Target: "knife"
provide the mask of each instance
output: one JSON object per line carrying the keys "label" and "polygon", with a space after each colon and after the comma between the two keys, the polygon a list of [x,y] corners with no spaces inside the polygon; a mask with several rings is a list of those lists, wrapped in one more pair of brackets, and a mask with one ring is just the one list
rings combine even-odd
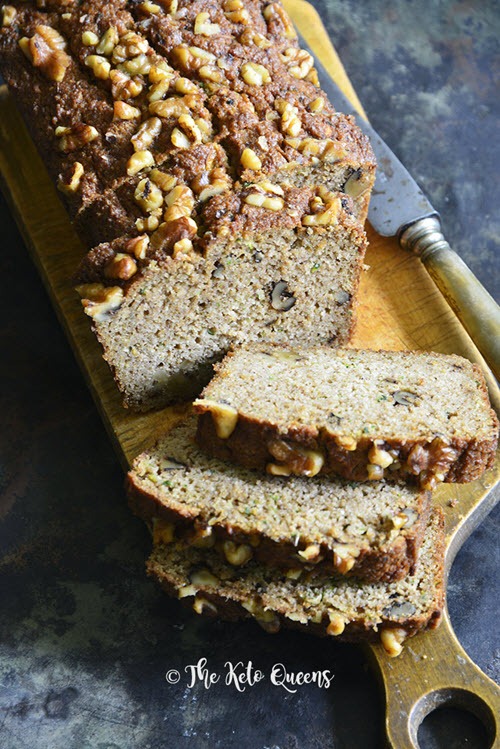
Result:
{"label": "knife", "polygon": [[[500,380],[500,308],[493,298],[482,285],[459,255],[450,246],[443,234],[439,215],[405,167],[367,121],[361,117],[319,61],[315,59],[315,65],[321,85],[338,111],[353,115],[359,127],[369,138],[378,163],[377,175],[371,198],[368,216],[371,225],[381,236],[397,236],[401,247],[414,253],[420,258],[434,282],[456,314],[490,367],[496,378]],[[304,39],[300,37],[301,46],[313,54]]]}

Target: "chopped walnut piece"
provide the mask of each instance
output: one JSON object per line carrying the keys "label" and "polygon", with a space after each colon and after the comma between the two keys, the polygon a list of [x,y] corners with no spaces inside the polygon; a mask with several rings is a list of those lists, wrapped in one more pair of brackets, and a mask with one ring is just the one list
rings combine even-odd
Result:
{"label": "chopped walnut piece", "polygon": [[151,238],[151,245],[154,250],[162,249],[168,251],[180,242],[185,239],[191,240],[197,234],[197,225],[190,217],[182,216],[177,219],[160,224],[154,233]]}
{"label": "chopped walnut piece", "polygon": [[96,52],[101,55],[110,56],[118,42],[119,38],[117,29],[113,27],[109,27],[103,35],[100,40],[96,49]]}
{"label": "chopped walnut piece", "polygon": [[146,177],[139,181],[134,194],[134,199],[145,213],[150,213],[161,207],[163,204],[163,194],[159,187],[152,182],[148,177]]}
{"label": "chopped walnut piece", "polygon": [[185,185],[178,185],[165,196],[165,204],[167,207],[163,218],[167,222],[183,217],[189,217],[194,207],[195,202],[193,194],[189,187]]}
{"label": "chopped walnut piece", "polygon": [[95,46],[99,44],[99,37],[93,31],[86,31],[82,32],[81,38],[83,46]]}
{"label": "chopped walnut piece", "polygon": [[111,68],[110,62],[103,56],[97,55],[89,55],[85,60],[85,65],[91,68],[96,78],[103,80],[108,80]]}
{"label": "chopped walnut piece", "polygon": [[7,27],[12,25],[16,16],[17,12],[15,7],[7,5],[2,7],[2,27]]}
{"label": "chopped walnut piece", "polygon": [[113,106],[114,110],[114,120],[131,120],[137,118],[141,116],[141,110],[126,103],[122,101],[115,101]]}
{"label": "chopped walnut piece", "polygon": [[250,169],[256,171],[260,170],[262,168],[262,164],[261,160],[258,156],[253,149],[245,148],[241,155],[241,163],[244,169]]}
{"label": "chopped walnut piece", "polygon": [[19,45],[26,56],[35,67],[39,67],[44,74],[51,80],[58,82],[64,81],[66,71],[71,62],[71,58],[65,53],[66,42],[59,32],[49,26],[44,25],[40,25],[36,27],[34,36],[30,38],[24,37],[19,40]]}
{"label": "chopped walnut piece", "polygon": [[155,163],[153,154],[148,150],[142,150],[134,153],[129,159],[127,163],[127,173],[129,176],[133,176],[146,168],[153,166]]}
{"label": "chopped walnut piece", "polygon": [[79,162],[75,162],[59,176],[57,185],[59,190],[68,195],[74,194],[78,189],[80,185],[81,179],[84,173],[84,166]]}
{"label": "chopped walnut piece", "polygon": [[137,265],[133,258],[129,254],[117,253],[113,259],[104,267],[104,275],[106,278],[125,281],[130,279],[138,270]]}
{"label": "chopped walnut piece", "polygon": [[59,149],[65,153],[68,153],[82,148],[87,144],[98,138],[99,134],[95,127],[81,123],[72,127],[57,127],[55,131],[55,135],[60,138]]}
{"label": "chopped walnut piece", "polygon": [[118,286],[107,287],[99,283],[81,285],[76,287],[77,291],[82,298],[82,305],[86,314],[91,317],[97,322],[105,321],[114,312],[120,307],[123,301],[124,295],[123,289]]}
{"label": "chopped walnut piece", "polygon": [[135,151],[143,151],[149,148],[160,133],[162,128],[162,123],[160,118],[156,117],[151,117],[144,121],[139,127],[135,134],[130,138]]}
{"label": "chopped walnut piece", "polygon": [[271,3],[264,8],[263,15],[267,22],[275,18],[278,18],[283,28],[284,36],[289,39],[295,39],[297,35],[290,18],[280,3]]}
{"label": "chopped walnut piece", "polygon": [[241,67],[241,74],[244,81],[250,85],[260,86],[271,81],[271,77],[269,71],[265,66],[251,62],[246,62]]}
{"label": "chopped walnut piece", "polygon": [[144,234],[133,238],[127,241],[124,249],[127,253],[135,256],[135,258],[141,260],[146,258],[148,246],[150,241],[148,236]]}
{"label": "chopped walnut piece", "polygon": [[403,643],[407,636],[407,632],[401,628],[385,628],[381,630],[380,635],[381,643],[385,651],[389,657],[397,657],[403,651]]}
{"label": "chopped walnut piece", "polygon": [[220,33],[220,25],[215,23],[210,23],[210,14],[207,12],[200,12],[196,17],[194,24],[194,33],[206,36],[212,36]]}
{"label": "chopped walnut piece", "polygon": [[192,188],[197,195],[199,200],[203,202],[214,196],[228,191],[231,186],[231,180],[223,168],[217,167],[208,172],[203,172],[195,178],[191,184]]}
{"label": "chopped walnut piece", "polygon": [[143,89],[143,85],[139,78],[133,78],[123,70],[113,69],[110,71],[111,89],[113,99],[122,100],[138,97]]}

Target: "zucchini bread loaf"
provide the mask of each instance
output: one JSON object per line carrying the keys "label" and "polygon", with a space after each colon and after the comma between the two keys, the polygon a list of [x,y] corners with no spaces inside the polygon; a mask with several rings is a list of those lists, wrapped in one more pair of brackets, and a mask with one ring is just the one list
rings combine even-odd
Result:
{"label": "zucchini bread loaf", "polygon": [[403,641],[420,629],[436,627],[440,619],[444,596],[443,551],[444,547],[443,518],[441,509],[435,509],[430,520],[414,575],[393,583],[362,583],[354,579],[342,577],[325,580],[307,576],[293,581],[278,571],[252,562],[243,568],[236,568],[226,564],[213,552],[175,544],[156,543],[147,565],[148,572],[169,595],[176,596],[198,613],[234,620],[252,617],[267,631],[276,632],[282,626],[303,628],[316,635],[333,635],[345,640],[380,639],[388,654],[393,657],[401,653]]}
{"label": "zucchini bread loaf", "polygon": [[191,416],[135,460],[128,478],[130,504],[135,513],[153,525],[154,539],[172,542],[181,539],[194,547],[215,548],[230,564],[244,566],[251,560],[287,570],[290,576],[298,577],[306,570],[329,577],[349,573],[366,580],[396,580],[413,571],[430,510],[430,493],[404,485],[392,485],[383,481],[372,484],[355,483],[321,477],[314,479],[265,476],[209,457],[199,451],[194,442],[195,418]]}
{"label": "zucchini bread loaf", "polygon": [[458,356],[419,352],[391,352],[317,347],[288,349],[261,344],[232,351],[217,368],[217,374],[193,406],[200,415],[197,436],[199,446],[210,455],[281,476],[331,473],[356,481],[377,480],[386,478],[418,481],[423,488],[432,489],[440,482],[467,482],[476,479],[494,460],[498,437],[498,420],[490,405],[484,378],[478,366]]}
{"label": "zucchini bread loaf", "polygon": [[142,410],[192,396],[206,381],[210,363],[220,357],[232,343],[253,340],[286,341],[293,328],[296,341],[347,341],[352,331],[354,301],[366,240],[359,226],[365,219],[376,167],[370,146],[351,118],[335,112],[319,87],[312,56],[298,47],[296,34],[280,3],[261,0],[169,0],[156,4],[119,0],[88,2],[49,0],[43,3],[15,2],[3,7],[0,34],[0,67],[89,252],[76,275],[85,311],[90,315],[127,404]]}

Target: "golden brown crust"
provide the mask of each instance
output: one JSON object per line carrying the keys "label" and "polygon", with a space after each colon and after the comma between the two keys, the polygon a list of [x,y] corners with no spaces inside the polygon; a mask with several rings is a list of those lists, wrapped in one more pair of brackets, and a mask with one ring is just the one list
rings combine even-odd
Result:
{"label": "golden brown crust", "polygon": [[[345,574],[367,581],[378,581],[391,582],[400,579],[413,572],[431,508],[431,497],[429,492],[421,492],[415,513],[416,519],[392,541],[388,541],[381,547],[366,547],[361,549],[352,566]],[[174,536],[188,543],[196,542],[207,528],[208,519],[198,515],[194,509],[178,505],[174,509],[165,506],[161,489],[154,490],[140,479],[136,472],[132,471],[127,475],[126,486],[130,507],[135,514],[147,522],[158,520],[164,523],[173,524],[175,528]],[[254,558],[259,563],[286,570],[304,568],[304,561],[297,552],[306,548],[304,542],[298,546],[284,539],[278,543],[264,534],[254,533],[250,534],[235,526],[211,521],[210,529],[218,546],[226,540],[238,544],[251,544]],[[307,569],[321,576],[331,576],[340,570],[335,564],[335,552],[325,543],[320,545],[320,561],[308,564]]]}
{"label": "golden brown crust", "polygon": [[[421,564],[427,566],[432,577],[432,582],[426,594],[431,596],[423,612],[399,618],[391,616],[389,599],[381,621],[377,623],[361,614],[350,620],[346,617],[344,630],[335,636],[340,640],[356,642],[362,640],[376,640],[384,630],[393,629],[402,631],[406,637],[411,637],[423,628],[433,629],[438,626],[442,613],[445,592],[444,585],[444,516],[441,509],[435,508],[427,533],[432,532],[433,549]],[[203,587],[200,591],[202,598],[213,604],[213,608],[203,606],[195,609],[200,613],[232,621],[254,617],[268,632],[277,632],[281,627],[302,629],[315,635],[324,636],[333,633],[328,631],[330,620],[326,611],[319,623],[309,620],[307,624],[289,618],[288,613],[293,617],[291,605],[289,611],[282,602],[273,607],[270,600],[266,596],[266,611],[270,616],[263,621],[256,612],[250,613],[248,607],[241,605],[244,599],[246,604],[254,594],[258,602],[266,591],[268,578],[263,576],[262,591],[252,589],[250,585],[242,590],[230,589],[228,585]],[[189,585],[189,576],[183,579],[176,568],[166,569],[161,560],[161,552],[156,554],[156,547],[147,564],[147,571],[161,586],[168,595],[178,597],[180,589],[184,585]],[[187,596],[188,590],[182,598],[182,604],[192,607],[198,597],[194,591]],[[291,583],[289,597],[294,599],[293,583]],[[210,569],[208,564],[203,568]],[[205,558],[208,563],[208,553]]]}

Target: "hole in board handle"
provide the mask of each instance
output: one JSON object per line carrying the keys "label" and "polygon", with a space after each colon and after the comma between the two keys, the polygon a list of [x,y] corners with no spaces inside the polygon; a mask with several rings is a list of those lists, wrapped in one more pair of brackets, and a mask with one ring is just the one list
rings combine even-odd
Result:
{"label": "hole in board handle", "polygon": [[498,720],[489,704],[481,697],[465,689],[451,687],[432,691],[422,697],[412,709],[409,718],[409,726],[411,739],[415,746],[419,748],[418,737],[418,731],[425,718],[436,709],[443,707],[456,707],[473,714],[482,724],[486,732],[489,747],[491,747],[498,735]]}

